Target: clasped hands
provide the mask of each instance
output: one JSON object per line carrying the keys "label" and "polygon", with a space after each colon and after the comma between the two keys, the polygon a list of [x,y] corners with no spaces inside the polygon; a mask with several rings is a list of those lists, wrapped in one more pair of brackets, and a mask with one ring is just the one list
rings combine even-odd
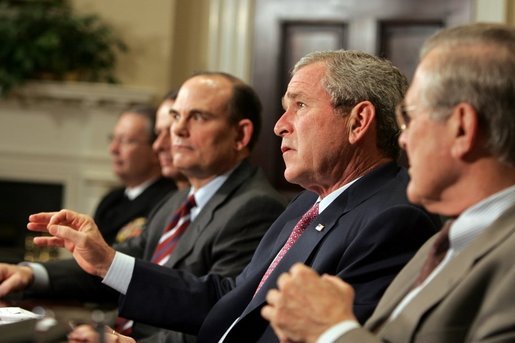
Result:
{"label": "clasped hands", "polygon": [[105,276],[115,256],[115,250],[106,243],[92,218],[83,214],[68,210],[62,210],[58,212],[43,212],[29,216],[29,222],[26,227],[31,231],[48,233],[52,236],[42,236],[34,238],[34,243],[39,246],[63,247],[70,251],[75,259],[82,269],[91,274],[101,277]]}
{"label": "clasped hands", "polygon": [[270,322],[281,343],[292,342],[316,342],[320,335],[332,326],[345,320],[357,320],[353,313],[352,307],[354,298],[354,291],[352,287],[336,276],[324,275],[320,276],[313,269],[301,264],[295,264],[288,273],[283,273],[278,279],[278,288],[268,291],[266,299],[268,304],[261,309],[262,316]]}

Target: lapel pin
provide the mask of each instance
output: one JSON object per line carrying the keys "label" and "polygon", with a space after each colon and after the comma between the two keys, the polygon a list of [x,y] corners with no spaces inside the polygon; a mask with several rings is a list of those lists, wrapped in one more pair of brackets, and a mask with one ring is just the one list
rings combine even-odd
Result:
{"label": "lapel pin", "polygon": [[315,228],[316,230],[320,232],[321,231],[324,229],[324,225],[322,224],[318,224]]}

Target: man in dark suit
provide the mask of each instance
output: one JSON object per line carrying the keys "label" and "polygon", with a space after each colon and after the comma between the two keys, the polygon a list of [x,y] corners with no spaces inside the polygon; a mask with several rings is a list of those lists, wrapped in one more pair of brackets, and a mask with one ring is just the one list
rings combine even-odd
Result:
{"label": "man in dark suit", "polygon": [[[358,289],[355,309],[363,321],[369,316],[387,285],[423,242],[435,232],[435,219],[422,209],[408,203],[405,194],[408,177],[406,171],[394,163],[398,153],[396,138],[398,131],[394,116],[395,104],[402,99],[407,81],[391,63],[365,53],[346,51],[315,52],[302,59],[295,68],[283,101],[285,112],[275,125],[275,133],[283,139],[281,148],[286,165],[285,179],[308,189],[297,197],[267,231],[251,261],[237,278],[228,278],[212,273],[200,279],[188,273],[170,270],[138,260],[129,265],[130,282],[118,283],[114,277],[127,260],[123,254],[117,253],[101,240],[91,220],[84,216],[67,211],[56,214],[38,214],[30,217],[29,229],[50,232],[54,237],[38,237],[35,244],[65,246],[71,249],[81,266],[88,272],[104,278],[103,282],[122,292],[121,311],[124,316],[197,335],[200,342],[273,342],[278,340],[272,329],[260,315],[260,309],[265,303],[265,292],[276,285],[277,276],[296,262],[303,262],[322,272],[337,274],[347,279]],[[195,115],[200,121],[211,120],[211,115],[187,111],[180,100],[189,96],[181,89],[173,111],[172,138],[174,159],[185,161],[193,157],[185,130],[189,122],[185,119]],[[145,294],[145,301],[141,301],[140,294]]]}
{"label": "man in dark suit", "polygon": [[[135,106],[124,111],[119,118],[110,137],[109,149],[112,161],[113,171],[119,179],[123,185],[111,191],[102,198],[95,211],[94,218],[106,241],[112,244],[122,228],[126,227],[125,231],[131,230],[133,235],[139,232],[152,208],[166,195],[176,188],[173,179],[162,177],[159,160],[151,147],[156,136],[153,132],[156,114],[155,108],[148,106]],[[125,237],[129,236],[126,232]]]}
{"label": "man in dark suit", "polygon": [[408,187],[408,196],[411,201],[421,204],[431,211],[452,218],[437,235],[424,245],[388,288],[373,315],[362,328],[358,323],[352,310],[353,290],[349,283],[326,275],[321,277],[307,266],[297,265],[290,272],[280,277],[279,290],[271,290],[267,297],[270,304],[263,309],[263,315],[270,321],[283,341],[309,342],[515,342],[515,334],[515,135],[515,119],[513,112],[515,105],[515,27],[498,24],[472,24],[443,30],[428,40],[422,49],[421,60],[405,99],[399,107],[398,119],[403,130],[399,142],[409,156],[411,180]]}
{"label": "man in dark suit", "polygon": [[[175,101],[169,97],[164,99],[157,113],[154,148],[160,159],[163,174],[177,179],[176,173],[180,169],[192,186],[178,192],[161,202],[150,216],[142,235],[113,246],[118,250],[132,256],[150,261],[160,238],[172,215],[190,194],[194,194],[197,203],[196,211],[192,213],[191,223],[180,239],[175,249],[163,265],[169,268],[187,271],[199,276],[212,272],[228,276],[237,275],[249,261],[257,245],[268,227],[284,209],[285,201],[271,186],[262,172],[251,164],[248,158],[259,133],[261,104],[253,89],[232,76],[221,73],[201,73],[188,80],[183,87],[188,96],[180,105],[187,108],[190,127],[185,127],[179,136],[188,138],[188,149],[194,150],[197,155],[184,161],[171,155],[170,127],[171,123],[170,109],[174,108]],[[113,298],[112,290],[100,283],[99,279],[83,272],[73,260],[45,263],[51,287],[43,294],[78,298],[96,301]],[[194,341],[180,333],[148,327],[137,322],[132,325],[133,335],[138,338],[148,336],[147,341],[165,340],[172,342]],[[205,116],[213,117],[201,120]]]}

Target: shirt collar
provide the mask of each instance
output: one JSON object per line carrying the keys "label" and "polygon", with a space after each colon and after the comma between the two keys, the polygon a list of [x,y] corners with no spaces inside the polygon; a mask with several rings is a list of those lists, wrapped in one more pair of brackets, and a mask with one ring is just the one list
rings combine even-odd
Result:
{"label": "shirt collar", "polygon": [[153,179],[148,180],[137,186],[133,187],[126,187],[124,192],[128,199],[132,201],[133,200],[139,196],[140,194],[144,192],[144,190],[154,182],[155,182],[157,178],[153,178]]}
{"label": "shirt collar", "polygon": [[198,189],[190,188],[189,195],[194,194],[196,205],[191,211],[191,219],[192,221],[201,210],[214,195],[225,182],[229,177],[232,172],[237,168],[235,167],[223,174],[217,176],[205,185]]}
{"label": "shirt collar", "polygon": [[318,198],[316,202],[319,202],[319,213],[323,213],[321,212],[326,208],[341,194],[347,189],[354,183],[362,177],[359,177],[337,189],[322,199]]}
{"label": "shirt collar", "polygon": [[515,203],[515,185],[492,195],[464,211],[455,221],[450,229],[449,236],[451,250],[456,253],[462,250],[476,237],[486,229]]}

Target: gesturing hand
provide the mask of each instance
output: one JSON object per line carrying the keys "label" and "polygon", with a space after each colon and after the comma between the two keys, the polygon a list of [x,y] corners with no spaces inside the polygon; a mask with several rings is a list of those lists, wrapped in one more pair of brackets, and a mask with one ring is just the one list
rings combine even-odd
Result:
{"label": "gesturing hand", "polygon": [[47,237],[43,236],[34,238],[34,243],[39,246],[46,246],[63,247],[70,251],[82,269],[91,274],[104,277],[114,258],[115,252],[104,240],[98,228],[91,217],[68,210],[62,210],[58,212],[43,212],[29,216],[29,221],[27,228],[32,231],[43,232],[47,232],[53,235]]}

